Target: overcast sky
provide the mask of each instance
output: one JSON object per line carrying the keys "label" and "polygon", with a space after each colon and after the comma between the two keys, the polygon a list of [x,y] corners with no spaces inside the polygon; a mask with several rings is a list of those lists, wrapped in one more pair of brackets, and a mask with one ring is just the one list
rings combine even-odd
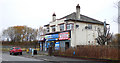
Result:
{"label": "overcast sky", "polygon": [[76,11],[76,6],[78,3],[81,7],[81,11],[80,13],[87,16],[94,18],[98,20],[103,21],[106,19],[107,23],[109,23],[111,26],[111,32],[116,33],[117,33],[118,28],[117,27],[117,23],[116,23],[112,21],[117,19],[117,8],[116,8],[114,3],[117,3],[118,0],[0,0],[0,32],[8,27],[13,26],[22,25],[26,25],[33,28],[39,28],[39,27],[49,23],[52,19],[52,15],[55,11],[56,15],[56,18],[60,18],[69,14]]}

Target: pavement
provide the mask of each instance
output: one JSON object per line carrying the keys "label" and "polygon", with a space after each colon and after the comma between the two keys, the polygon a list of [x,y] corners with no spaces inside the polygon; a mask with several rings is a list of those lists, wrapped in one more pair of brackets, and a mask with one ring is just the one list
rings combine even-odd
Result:
{"label": "pavement", "polygon": [[38,51],[38,54],[33,56],[31,55],[33,54],[24,52],[22,56],[29,58],[33,58],[42,60],[47,61],[89,61],[87,60],[78,59],[68,58],[60,57],[52,56],[48,56],[48,52],[44,52]]}

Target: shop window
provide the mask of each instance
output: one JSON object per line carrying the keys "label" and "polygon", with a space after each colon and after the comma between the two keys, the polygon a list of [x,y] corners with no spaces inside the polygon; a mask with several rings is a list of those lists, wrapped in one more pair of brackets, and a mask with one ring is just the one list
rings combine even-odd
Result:
{"label": "shop window", "polygon": [[64,24],[60,24],[60,31],[64,31]]}
{"label": "shop window", "polygon": [[69,30],[73,29],[73,24],[67,24],[67,30]]}

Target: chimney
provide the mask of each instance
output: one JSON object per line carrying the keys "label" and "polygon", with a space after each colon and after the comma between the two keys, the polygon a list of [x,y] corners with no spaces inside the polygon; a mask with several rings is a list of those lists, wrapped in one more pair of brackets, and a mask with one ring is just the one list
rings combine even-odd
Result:
{"label": "chimney", "polygon": [[79,3],[76,7],[76,19],[79,20],[80,20],[80,8]]}
{"label": "chimney", "polygon": [[52,16],[52,21],[54,22],[56,19],[56,14],[54,12]]}

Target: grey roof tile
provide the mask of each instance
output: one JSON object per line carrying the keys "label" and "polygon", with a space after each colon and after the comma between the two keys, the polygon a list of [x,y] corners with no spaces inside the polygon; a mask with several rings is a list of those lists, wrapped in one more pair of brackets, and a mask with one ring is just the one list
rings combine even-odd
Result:
{"label": "grey roof tile", "polygon": [[66,20],[69,20],[70,19],[82,22],[89,22],[98,24],[102,24],[104,23],[100,21],[89,17],[84,15],[80,14],[80,20],[76,20],[76,12],[74,12],[70,14],[59,19],[56,20],[58,20],[66,18]]}

